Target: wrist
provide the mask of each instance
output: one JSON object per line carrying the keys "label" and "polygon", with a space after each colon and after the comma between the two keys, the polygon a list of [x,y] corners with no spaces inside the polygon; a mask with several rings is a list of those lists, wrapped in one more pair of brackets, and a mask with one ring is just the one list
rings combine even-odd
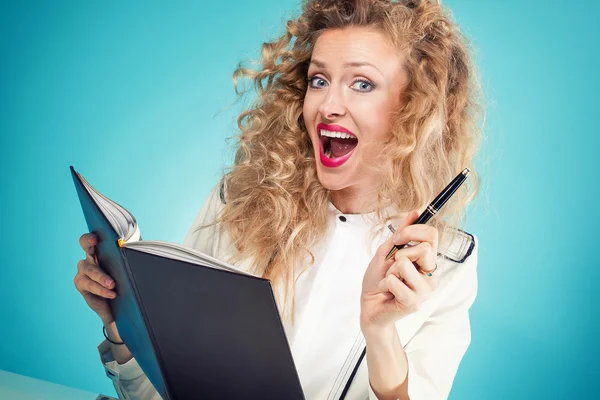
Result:
{"label": "wrist", "polygon": [[395,339],[398,335],[396,327],[394,323],[382,326],[376,325],[363,326],[361,329],[367,343],[371,342],[390,343]]}
{"label": "wrist", "polygon": [[108,324],[104,324],[104,330],[105,338],[110,342],[114,344],[123,344],[122,338],[120,336],[115,322],[114,321]]}
{"label": "wrist", "polygon": [[103,324],[107,331],[107,332],[112,333],[116,332],[117,330],[115,321],[114,320],[112,321],[108,321],[110,322],[103,321]]}
{"label": "wrist", "polygon": [[366,346],[366,353],[369,376],[369,382],[375,396],[379,399],[408,399],[407,391],[408,363],[406,354],[401,343],[399,335],[396,327],[394,323],[383,326],[371,326],[363,328],[363,334],[365,338]]}

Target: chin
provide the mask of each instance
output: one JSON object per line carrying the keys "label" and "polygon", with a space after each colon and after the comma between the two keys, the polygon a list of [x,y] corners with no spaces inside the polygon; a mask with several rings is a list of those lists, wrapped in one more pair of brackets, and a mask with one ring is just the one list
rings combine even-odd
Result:
{"label": "chin", "polygon": [[343,173],[334,172],[326,171],[324,167],[319,165],[317,168],[317,174],[319,181],[324,188],[331,191],[339,191],[351,186],[347,174]]}
{"label": "chin", "polygon": [[330,180],[321,178],[319,176],[319,180],[322,186],[326,189],[330,191],[337,191],[343,189],[344,186],[339,184],[339,182],[334,182]]}

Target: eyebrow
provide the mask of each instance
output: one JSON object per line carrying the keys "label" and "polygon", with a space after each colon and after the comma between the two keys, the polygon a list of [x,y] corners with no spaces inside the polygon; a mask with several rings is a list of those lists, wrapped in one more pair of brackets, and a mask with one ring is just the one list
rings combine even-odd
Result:
{"label": "eyebrow", "polygon": [[[373,64],[369,62],[363,61],[354,61],[356,62],[351,62],[343,64],[343,67],[346,68],[356,67],[369,66],[374,68],[378,71],[383,75],[383,73]],[[310,63],[315,65],[320,68],[327,68],[326,64],[322,61],[315,59],[311,59]]]}

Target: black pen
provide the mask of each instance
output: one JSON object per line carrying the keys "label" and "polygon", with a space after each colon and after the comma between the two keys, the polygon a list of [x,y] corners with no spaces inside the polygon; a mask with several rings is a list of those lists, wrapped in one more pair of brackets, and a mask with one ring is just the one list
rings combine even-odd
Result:
{"label": "black pen", "polygon": [[[451,197],[463,183],[470,173],[470,168],[465,168],[462,172],[457,175],[448,185],[432,202],[418,218],[410,225],[420,224],[424,224],[428,222],[442,207]],[[398,250],[407,247],[408,243],[403,245],[395,245],[388,254],[384,260],[389,260]]]}

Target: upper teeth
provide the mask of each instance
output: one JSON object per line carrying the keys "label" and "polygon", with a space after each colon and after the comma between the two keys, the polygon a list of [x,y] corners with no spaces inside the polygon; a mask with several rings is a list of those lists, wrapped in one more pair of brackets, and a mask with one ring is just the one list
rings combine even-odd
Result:
{"label": "upper teeth", "polygon": [[324,130],[321,130],[319,135],[323,136],[335,138],[349,139],[351,138],[355,139],[356,137],[353,135],[347,133],[341,132],[337,132]]}

